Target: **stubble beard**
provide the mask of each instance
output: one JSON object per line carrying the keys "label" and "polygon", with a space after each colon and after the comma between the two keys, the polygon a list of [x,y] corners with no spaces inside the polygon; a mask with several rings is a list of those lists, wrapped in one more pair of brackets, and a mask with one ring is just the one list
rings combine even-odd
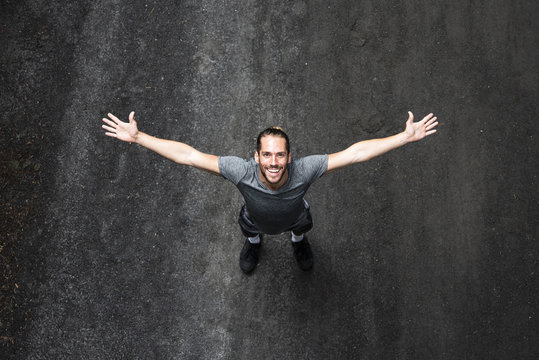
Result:
{"label": "stubble beard", "polygon": [[283,178],[287,172],[287,166],[286,164],[283,168],[283,170],[280,177],[275,181],[271,181],[266,175],[266,169],[270,169],[273,169],[270,167],[264,168],[261,166],[259,166],[260,169],[263,176],[267,183],[274,185],[279,183]]}

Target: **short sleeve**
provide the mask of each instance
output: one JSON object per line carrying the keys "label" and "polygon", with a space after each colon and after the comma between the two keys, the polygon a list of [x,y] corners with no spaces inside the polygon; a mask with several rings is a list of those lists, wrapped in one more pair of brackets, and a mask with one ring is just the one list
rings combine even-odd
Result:
{"label": "short sleeve", "polygon": [[236,185],[240,182],[240,181],[245,175],[247,171],[248,167],[248,161],[244,159],[238,157],[232,156],[220,156],[218,159],[218,164],[220,173],[222,176]]}
{"label": "short sleeve", "polygon": [[311,184],[323,175],[327,171],[328,163],[328,154],[322,155],[312,155],[301,158],[297,160],[297,165],[299,172],[303,178],[304,182]]}

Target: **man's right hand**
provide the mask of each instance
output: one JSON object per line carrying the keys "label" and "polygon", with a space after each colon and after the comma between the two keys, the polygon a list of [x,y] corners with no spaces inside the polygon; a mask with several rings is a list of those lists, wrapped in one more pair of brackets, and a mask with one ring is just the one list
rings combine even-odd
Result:
{"label": "man's right hand", "polygon": [[112,114],[108,112],[108,117],[111,119],[105,118],[101,119],[108,125],[102,125],[103,129],[107,130],[106,135],[109,136],[114,137],[120,140],[128,142],[136,142],[138,134],[138,130],[134,116],[135,112],[131,112],[129,116],[129,123],[123,122],[116,117]]}

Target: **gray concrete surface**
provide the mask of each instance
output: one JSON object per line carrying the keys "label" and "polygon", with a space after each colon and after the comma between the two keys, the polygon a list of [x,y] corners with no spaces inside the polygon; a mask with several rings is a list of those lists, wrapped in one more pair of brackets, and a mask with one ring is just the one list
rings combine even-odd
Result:
{"label": "gray concrete surface", "polygon": [[[29,189],[5,188],[4,192],[28,191],[40,200],[29,217],[29,225],[17,249],[19,270],[15,284],[14,324],[2,338],[2,354],[5,359],[538,359],[538,327],[537,162],[538,34],[536,1],[167,1],[97,1],[70,2],[1,1],[1,125],[36,144],[32,158],[40,181]],[[275,124],[288,130],[295,156],[338,151],[359,140],[390,135],[403,129],[407,109],[419,116],[434,111],[441,122],[436,135],[371,161],[323,177],[307,193],[316,226],[310,234],[316,268],[304,274],[295,263],[287,235],[266,237],[260,265],[251,277],[239,270],[238,257],[243,241],[236,219],[242,200],[233,185],[220,178],[174,164],[138,146],[121,143],[103,135],[100,120],[109,111],[125,119],[134,109],[141,129],[153,135],[183,141],[203,151],[220,155],[251,156],[258,131]]]}

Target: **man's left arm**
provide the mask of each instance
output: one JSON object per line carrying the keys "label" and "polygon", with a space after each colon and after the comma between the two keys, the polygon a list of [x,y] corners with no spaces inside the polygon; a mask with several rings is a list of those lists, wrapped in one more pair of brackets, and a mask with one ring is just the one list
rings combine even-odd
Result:
{"label": "man's left arm", "polygon": [[437,118],[432,113],[427,115],[420,122],[413,122],[414,118],[412,113],[408,111],[409,117],[406,123],[406,127],[404,131],[395,135],[384,138],[361,141],[340,152],[329,154],[328,159],[328,164],[327,173],[359,162],[366,161],[411,142],[417,141],[436,132],[434,128],[438,125]]}

